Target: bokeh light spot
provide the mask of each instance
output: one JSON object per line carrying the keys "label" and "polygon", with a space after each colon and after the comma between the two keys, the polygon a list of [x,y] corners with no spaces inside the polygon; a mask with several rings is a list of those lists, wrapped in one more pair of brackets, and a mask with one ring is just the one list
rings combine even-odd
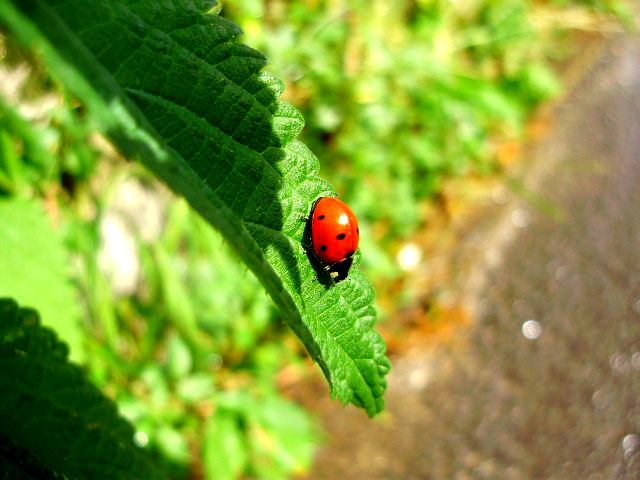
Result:
{"label": "bokeh light spot", "polygon": [[136,432],[133,436],[133,440],[134,444],[138,447],[143,448],[148,444],[148,435],[144,432],[138,431],[140,432]]}
{"label": "bokeh light spot", "polygon": [[524,336],[528,339],[533,340],[538,339],[542,332],[542,326],[538,321],[534,320],[528,320],[523,323],[522,328],[522,332]]}

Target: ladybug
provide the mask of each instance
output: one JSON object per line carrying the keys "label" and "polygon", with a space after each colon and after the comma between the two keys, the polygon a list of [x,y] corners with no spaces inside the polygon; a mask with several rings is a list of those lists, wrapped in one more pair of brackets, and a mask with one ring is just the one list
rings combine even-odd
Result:
{"label": "ladybug", "polygon": [[349,270],[353,262],[353,256],[358,248],[359,238],[359,229],[357,220],[353,212],[344,202],[332,197],[321,197],[316,202],[311,213],[311,240],[315,254],[336,283],[347,278]]}

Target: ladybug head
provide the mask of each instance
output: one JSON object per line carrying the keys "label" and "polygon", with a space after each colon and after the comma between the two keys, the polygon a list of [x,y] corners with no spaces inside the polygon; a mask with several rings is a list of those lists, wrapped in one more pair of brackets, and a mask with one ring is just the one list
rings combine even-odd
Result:
{"label": "ladybug head", "polygon": [[353,263],[353,257],[349,257],[339,262],[328,265],[325,267],[333,281],[337,283],[347,278],[349,270]]}

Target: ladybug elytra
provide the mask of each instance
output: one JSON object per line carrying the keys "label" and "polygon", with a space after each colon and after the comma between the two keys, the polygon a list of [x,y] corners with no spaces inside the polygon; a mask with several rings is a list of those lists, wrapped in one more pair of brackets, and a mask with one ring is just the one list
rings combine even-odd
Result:
{"label": "ladybug elytra", "polygon": [[314,251],[319,260],[324,264],[331,277],[336,283],[346,278],[353,261],[353,256],[358,248],[359,238],[359,229],[357,220],[351,209],[343,202],[335,198],[329,197],[321,197],[314,205],[311,216],[311,238]]}

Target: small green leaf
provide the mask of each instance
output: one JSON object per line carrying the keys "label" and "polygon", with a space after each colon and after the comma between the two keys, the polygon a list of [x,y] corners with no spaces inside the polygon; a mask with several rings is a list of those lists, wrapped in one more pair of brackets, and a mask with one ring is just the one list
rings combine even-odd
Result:
{"label": "small green leaf", "polygon": [[180,431],[165,424],[159,427],[152,441],[156,443],[167,459],[182,465],[188,464],[190,456],[189,447],[187,441]]}
{"label": "small green leaf", "polygon": [[207,422],[205,429],[202,454],[205,473],[205,477],[210,480],[227,480],[238,478],[243,471],[247,462],[247,448],[236,413],[225,410],[219,410]]}
{"label": "small green leaf", "polygon": [[52,478],[87,479],[103,478],[116,479],[165,478],[164,474],[151,460],[147,452],[135,446],[133,441],[134,429],[118,415],[115,404],[99,392],[87,379],[83,370],[67,361],[68,347],[58,340],[52,331],[40,326],[38,314],[33,310],[21,308],[11,299],[0,299],[0,403],[0,468],[12,474],[2,478]]}
{"label": "small green leaf", "polygon": [[167,361],[168,373],[173,380],[178,380],[186,376],[191,372],[193,365],[193,357],[188,346],[181,337],[174,332],[169,336],[167,348]]}
{"label": "small green leaf", "polygon": [[255,434],[251,435],[249,440],[255,459],[255,463],[258,469],[257,473],[260,478],[283,478],[287,472],[302,473],[308,471],[317,442],[317,433],[308,415],[297,405],[276,396],[264,397],[260,403],[255,405],[251,412],[251,421],[255,422],[252,426]]}
{"label": "small green leaf", "polygon": [[181,0],[171,2],[122,0],[16,0],[0,2],[0,16],[13,33],[42,53],[43,59],[79,98],[124,154],[138,159],[191,203],[192,207],[217,228],[266,289],[291,328],[296,332],[331,384],[332,397],[363,407],[370,416],[382,410],[389,363],[382,338],[372,329],[375,323],[373,286],[357,268],[359,256],[350,279],[334,286],[325,271],[304,252],[305,225],[301,218],[306,217],[318,196],[335,196],[335,189],[317,176],[320,164],[308,148],[295,139],[304,122],[296,108],[277,100],[283,89],[281,80],[260,70],[266,63],[264,55],[235,41],[242,31],[234,24],[208,12],[214,2]]}
{"label": "small green leaf", "polygon": [[214,380],[211,374],[206,372],[196,372],[190,376],[180,379],[177,385],[176,390],[177,395],[184,401],[188,403],[195,403],[212,397],[215,393],[216,388]]}

